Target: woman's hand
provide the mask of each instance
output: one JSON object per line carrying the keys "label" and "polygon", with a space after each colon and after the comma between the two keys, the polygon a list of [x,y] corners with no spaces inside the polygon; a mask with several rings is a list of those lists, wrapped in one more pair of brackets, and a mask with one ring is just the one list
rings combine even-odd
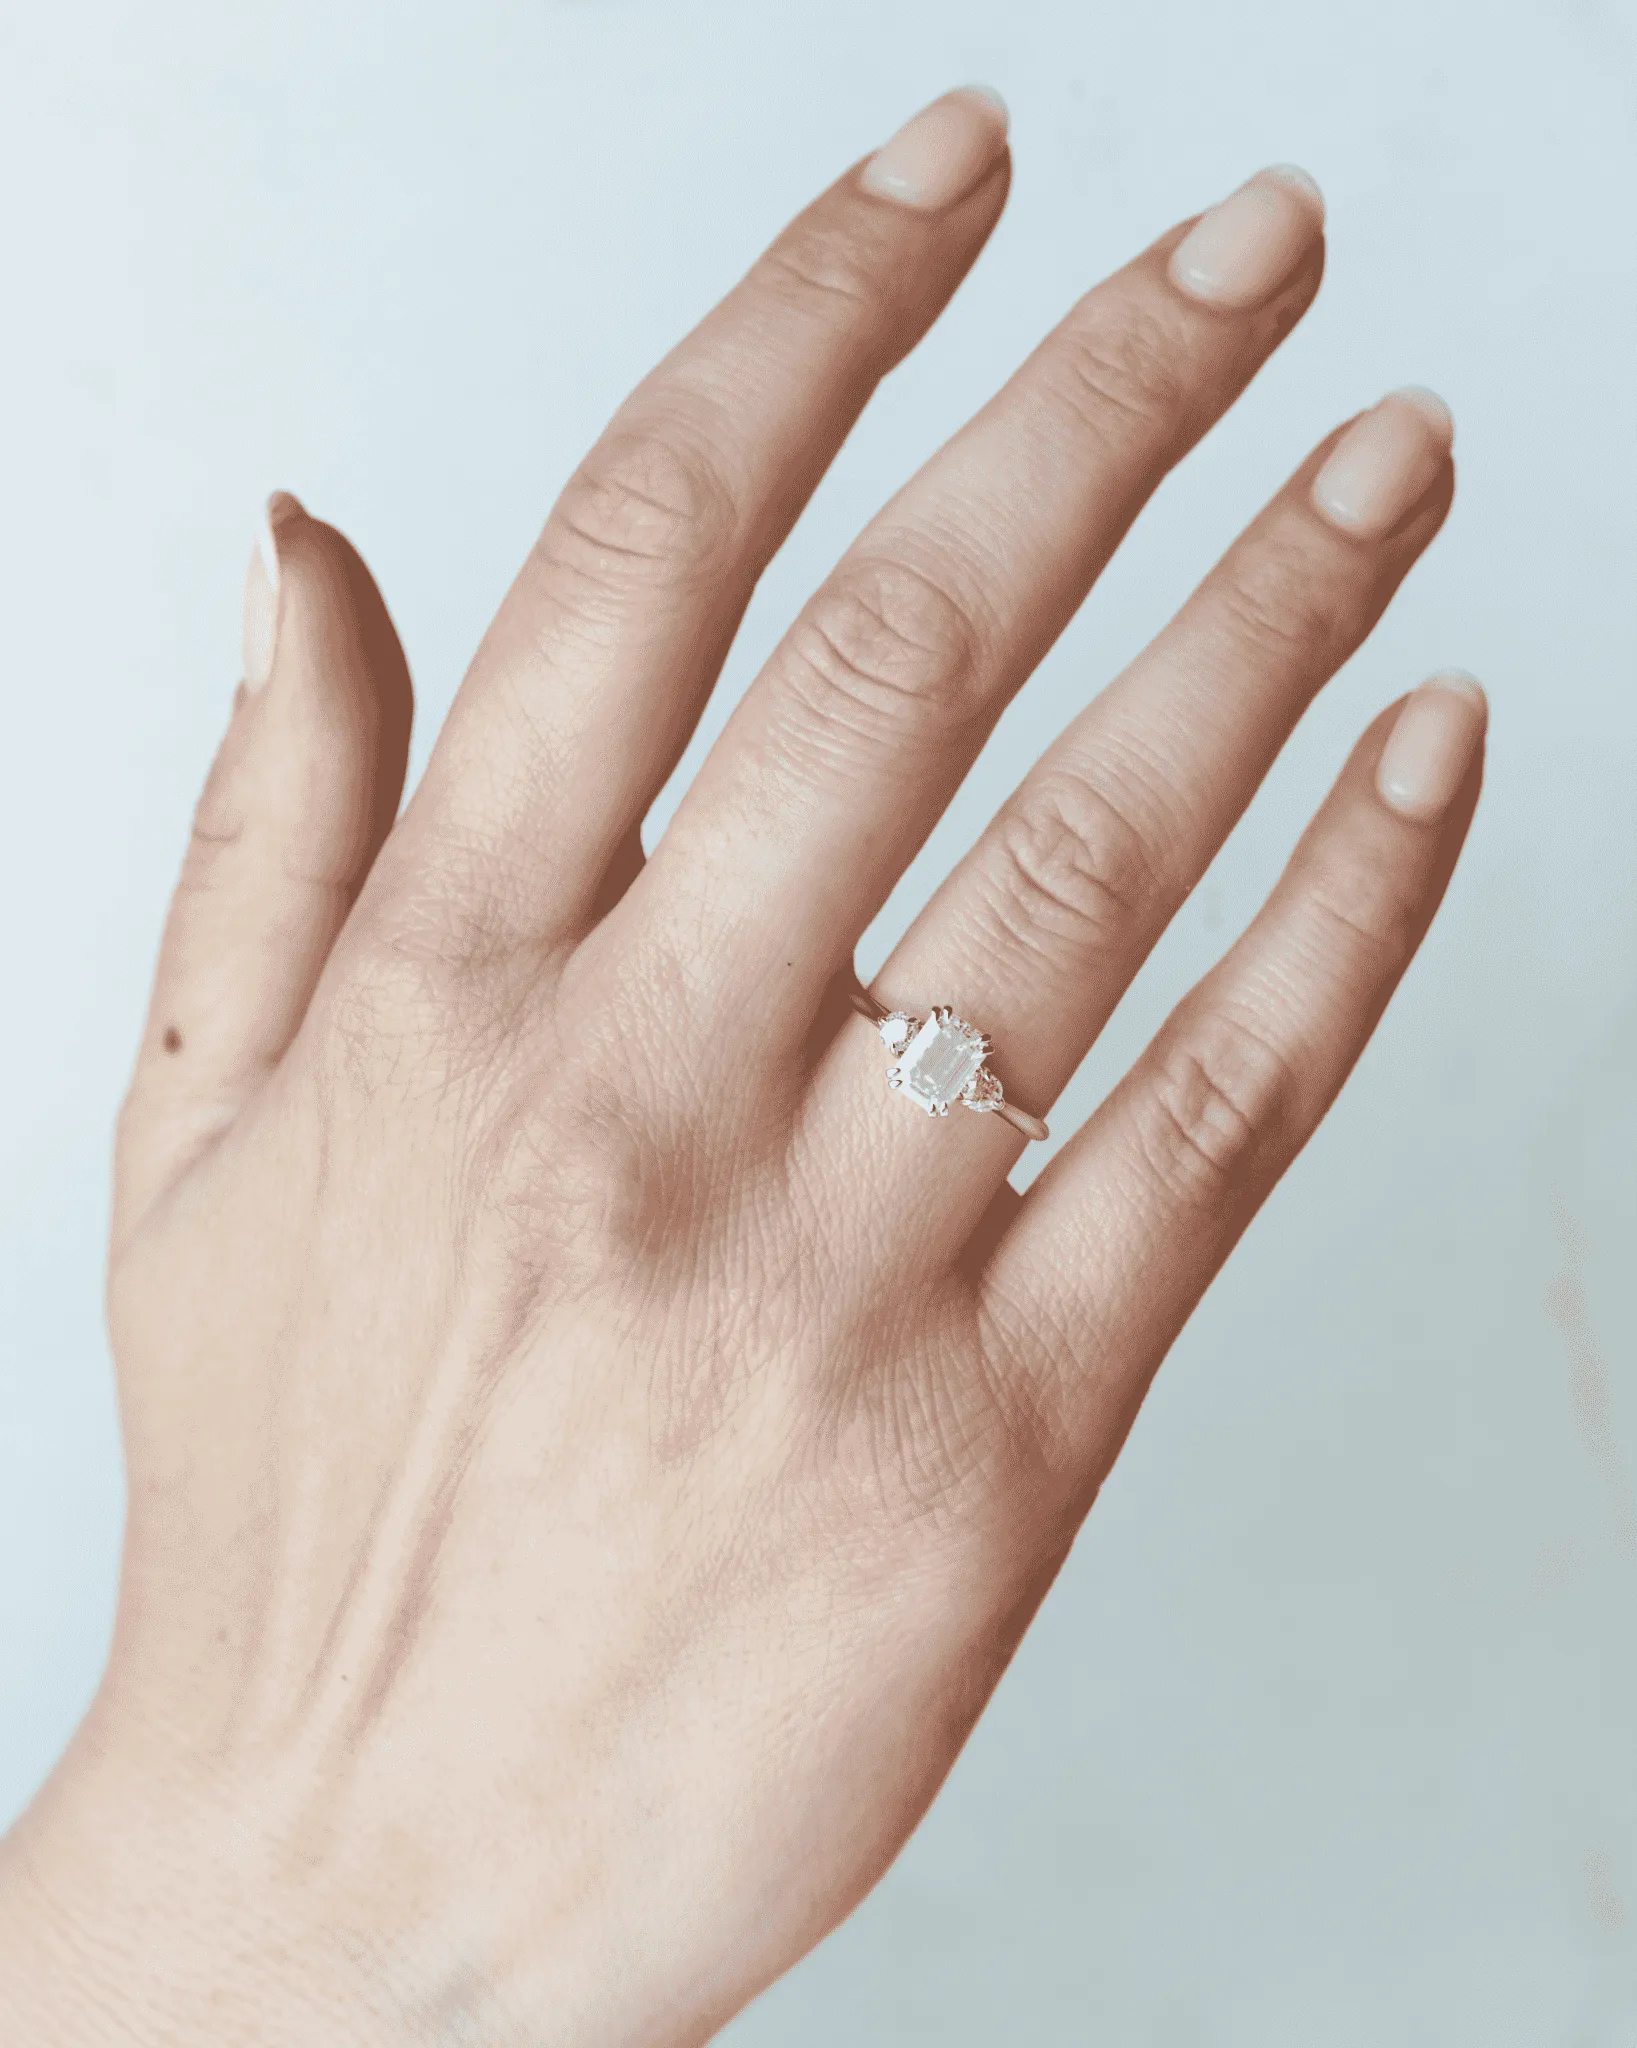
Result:
{"label": "woman's hand", "polygon": [[[1063,1558],[1164,1353],[1232,1244],[1340,1087],[1434,912],[1478,796],[1483,701],[1457,678],[1428,685],[1368,731],[1259,919],[1021,1201],[1006,1185],[1021,1142],[997,1115],[930,1116],[883,1084],[890,1055],[846,1001],[855,942],[1164,473],[1231,403],[1312,301],[1322,270],[1321,205],[1299,174],[1266,173],[1089,294],[983,411],[874,520],[788,630],[644,867],[638,829],[693,729],[754,585],[878,381],[928,328],[996,224],[1008,182],[1003,116],[981,95],[955,94],[818,200],[630,399],[569,486],[477,655],[419,791],[396,826],[411,702],[403,656],[369,576],[342,537],[280,497],[248,595],[246,682],[199,811],[120,1137],[110,1299],[129,1455],[130,1517],[116,1644],[93,1712],[0,1860],[0,1992],[20,2041],[698,2043],[841,1918],[885,1868],[934,1793]],[[875,986],[889,1009],[949,1004],[989,1032],[1008,1099],[1044,1114],[1248,800],[1307,702],[1364,637],[1450,504],[1449,424],[1436,400],[1392,396],[1316,449],[1145,653],[1069,726],[912,927]]]}

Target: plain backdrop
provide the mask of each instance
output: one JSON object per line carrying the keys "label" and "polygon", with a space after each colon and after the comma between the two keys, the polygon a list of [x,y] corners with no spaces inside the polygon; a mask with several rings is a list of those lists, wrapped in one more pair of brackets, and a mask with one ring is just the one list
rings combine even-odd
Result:
{"label": "plain backdrop", "polygon": [[1489,786],[1443,917],[1348,1091],[1178,1345],[1061,1581],[943,1795],[898,1866],[850,1923],[729,2031],[736,2048],[995,2042],[1134,2048],[1631,2047],[1637,2043],[1637,394],[1634,375],[1637,10],[1630,0],[1009,0],[282,0],[278,8],[7,1],[0,19],[0,691],[0,1162],[0,1821],[30,1797],[94,1688],[110,1622],[123,1484],[99,1295],[109,1133],[190,808],[236,681],[239,587],[261,498],[286,485],[357,539],[395,608],[420,689],[419,762],[479,633],[563,479],[619,398],[809,196],[948,84],[990,80],[1013,105],[1016,185],[993,245],[930,341],[887,383],[756,599],[704,738],[857,525],[1107,269],[1271,159],[1306,164],[1329,195],[1331,270],[1317,309],[1230,419],[1159,495],[1101,587],[1017,706],[864,949],[866,971],[1043,743],[1141,645],[1255,507],[1334,421],[1406,380],[1442,390],[1459,419],[1457,509],[1372,642],[1322,698],[1056,1113],[1066,1132],[1252,913],[1355,734],[1378,707],[1440,664],[1475,669],[1495,705]]}

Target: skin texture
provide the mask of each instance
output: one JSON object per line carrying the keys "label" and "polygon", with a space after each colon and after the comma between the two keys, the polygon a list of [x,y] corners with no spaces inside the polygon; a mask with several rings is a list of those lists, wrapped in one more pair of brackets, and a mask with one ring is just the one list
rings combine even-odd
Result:
{"label": "skin texture", "polygon": [[[119,1142],[109,1301],[131,1483],[117,1635],[100,1695],[59,1769],[0,1851],[0,2000],[21,2039],[65,2043],[700,2043],[865,1895],[935,1793],[1061,1562],[1178,1328],[1347,1075],[1436,909],[1479,792],[1482,696],[1440,697],[1401,752],[1407,808],[1376,773],[1396,712],[1367,732],[1262,915],[1023,1199],[1006,1184],[1021,1141],[993,1116],[925,1117],[882,1087],[883,1047],[844,1001],[855,942],[1156,484],[1238,394],[1312,301],[1323,265],[1318,211],[1297,180],[1260,204],[1294,254],[1246,305],[1215,236],[1213,299],[1191,295],[1170,266],[1185,225],[1084,299],[991,404],[875,519],[771,656],[645,867],[638,828],[698,717],[754,585],[879,379],[929,327],[1000,217],[1009,167],[995,109],[958,95],[873,190],[855,166],[634,394],[568,487],[476,656],[420,788],[396,824],[410,713],[409,677],[383,603],[349,543],[290,502],[275,507],[276,586],[251,584],[261,688],[242,690],[195,823]],[[1370,436],[1409,449],[1407,502],[1355,532],[1324,516],[1312,489],[1337,437],[1313,454],[1153,644],[1059,739],[913,927],[874,986],[889,1006],[950,1002],[993,1034],[1007,1091],[1044,1113],[1252,793],[1307,702],[1366,635],[1450,504],[1448,433],[1431,407],[1394,399]]]}

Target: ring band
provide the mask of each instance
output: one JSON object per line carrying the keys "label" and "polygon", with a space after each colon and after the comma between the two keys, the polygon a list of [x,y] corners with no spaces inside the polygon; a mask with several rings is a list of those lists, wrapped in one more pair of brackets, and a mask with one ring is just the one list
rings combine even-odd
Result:
{"label": "ring band", "polygon": [[946,1006],[937,1006],[924,1018],[886,1008],[855,980],[849,996],[853,1008],[874,1023],[894,1061],[887,1071],[887,1083],[932,1115],[943,1116],[957,1100],[973,1111],[997,1115],[1029,1141],[1043,1141],[1050,1135],[1046,1123],[1006,1101],[1001,1084],[985,1063],[992,1046],[985,1035]]}

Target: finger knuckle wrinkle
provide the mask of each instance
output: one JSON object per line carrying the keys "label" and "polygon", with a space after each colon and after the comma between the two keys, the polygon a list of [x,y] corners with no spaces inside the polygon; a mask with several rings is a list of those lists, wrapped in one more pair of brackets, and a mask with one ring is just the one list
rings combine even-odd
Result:
{"label": "finger knuckle wrinkle", "polygon": [[797,225],[769,249],[761,261],[760,279],[781,301],[836,314],[848,325],[874,326],[887,311],[891,285],[878,252],[832,233]]}
{"label": "finger knuckle wrinkle", "polygon": [[1177,338],[1157,316],[1127,306],[1105,310],[1092,306],[1066,330],[1059,355],[1061,394],[1087,425],[1104,434],[1112,423],[1169,439],[1193,414],[1193,393]]}
{"label": "finger knuckle wrinkle", "polygon": [[980,637],[968,610],[929,576],[903,565],[867,564],[835,576],[806,608],[787,641],[791,685],[826,722],[836,722],[869,739],[897,736],[905,727],[962,733],[984,718],[987,696]]}
{"label": "finger knuckle wrinkle", "polygon": [[1232,635],[1264,655],[1272,653],[1282,666],[1303,670],[1327,668],[1338,649],[1340,627],[1332,594],[1327,591],[1315,565],[1296,550],[1285,546],[1248,550],[1225,574],[1222,597]]}
{"label": "finger knuckle wrinkle", "polygon": [[539,543],[554,566],[584,574],[599,584],[686,582],[718,574],[733,548],[738,523],[733,492],[714,459],[687,429],[659,426],[610,437],[589,455],[565,488]]}
{"label": "finger knuckle wrinkle", "polygon": [[1141,828],[1111,795],[1081,778],[1053,777],[1002,812],[996,826],[999,868],[998,895],[1009,929],[1044,949],[1082,954],[1115,944],[1145,923],[1165,888]]}
{"label": "finger knuckle wrinkle", "polygon": [[1413,952],[1419,935],[1419,900],[1413,890],[1382,875],[1379,870],[1361,863],[1336,864],[1316,878],[1311,891],[1312,907],[1322,927],[1325,953],[1362,959],[1372,969],[1395,973]]}
{"label": "finger knuckle wrinkle", "polygon": [[[338,1017],[360,1009],[367,1020],[377,1020],[383,1009],[414,1015],[447,1017],[460,1008],[498,1007],[497,979],[510,961],[509,951],[493,934],[506,929],[474,888],[469,901],[438,891],[406,891],[376,908],[348,944],[348,972],[336,980],[333,997]],[[378,1020],[365,1027],[377,1030]]]}
{"label": "finger knuckle wrinkle", "polygon": [[1265,1150],[1290,1121],[1296,1092],[1290,1063],[1261,1031],[1221,1014],[1177,1039],[1160,1053],[1146,1097],[1151,1109],[1143,1135],[1146,1152],[1165,1185],[1185,1198],[1219,1199],[1254,1177]]}
{"label": "finger knuckle wrinkle", "polygon": [[188,843],[183,858],[178,888],[182,895],[194,895],[211,890],[222,879],[222,870],[246,840],[249,824],[242,808],[214,786],[214,776],[201,798],[193,816]]}

